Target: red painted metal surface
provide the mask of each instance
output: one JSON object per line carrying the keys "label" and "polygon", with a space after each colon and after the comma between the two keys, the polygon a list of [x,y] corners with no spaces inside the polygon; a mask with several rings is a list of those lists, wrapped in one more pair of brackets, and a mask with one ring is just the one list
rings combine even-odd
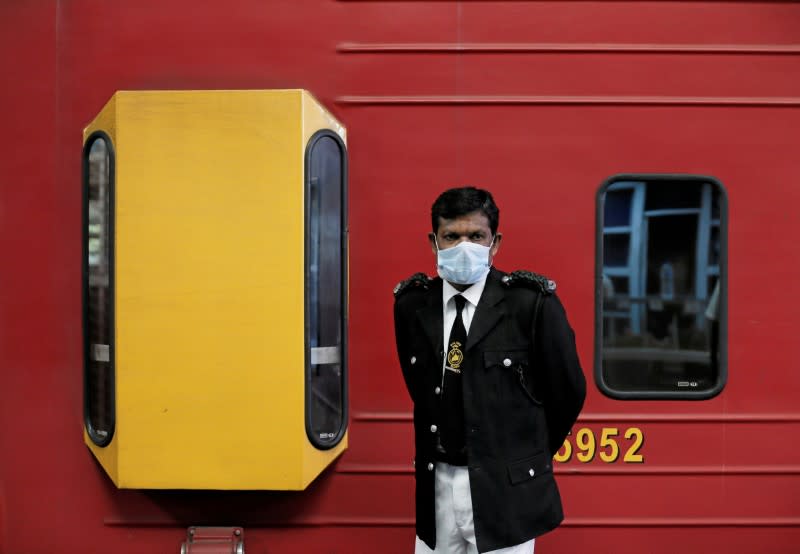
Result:
{"label": "red painted metal surface", "polygon": [[[777,2],[436,2],[231,0],[227,2],[44,0],[0,3],[0,122],[0,245],[0,552],[83,552],[95,545],[124,552],[178,552],[188,525],[242,524],[247,530],[247,552],[409,552],[414,541],[411,408],[394,358],[391,313],[393,284],[412,272],[434,269],[426,238],[429,205],[443,187],[470,182],[492,189],[501,208],[504,239],[497,266],[538,270],[555,278],[578,337],[579,352],[588,377],[593,373],[595,194],[602,180],[621,171],[712,174],[725,185],[729,199],[729,382],[720,396],[703,402],[621,402],[604,397],[592,386],[578,428],[639,427],[645,435],[642,464],[568,463],[556,466],[568,516],[562,528],[538,540],[537,552],[580,552],[590,543],[596,551],[613,553],[796,552],[800,539],[800,418],[796,398],[800,380],[793,356],[798,317],[800,166],[796,155],[800,113],[799,3]],[[349,134],[351,250],[350,449],[303,494],[117,491],[81,443],[80,154],[82,128],[118,89],[285,88],[308,88],[347,125]]]}

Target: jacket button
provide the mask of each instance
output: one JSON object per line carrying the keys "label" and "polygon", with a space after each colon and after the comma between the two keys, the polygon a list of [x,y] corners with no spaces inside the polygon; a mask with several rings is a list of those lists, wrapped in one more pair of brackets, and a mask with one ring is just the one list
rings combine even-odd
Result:
{"label": "jacket button", "polygon": [[434,464],[432,463],[428,463],[427,467],[428,471],[433,471],[434,469]]}
{"label": "jacket button", "polygon": [[509,358],[505,358],[502,363],[506,367],[510,367],[512,363],[512,362]]}
{"label": "jacket button", "polygon": [[438,395],[441,393],[441,389],[438,385],[437,387],[435,387],[434,392],[437,396]]}
{"label": "jacket button", "polygon": [[532,477],[536,474],[535,473],[534,469],[530,468],[528,472],[531,477]]}
{"label": "jacket button", "polygon": [[438,430],[438,428],[435,424],[430,426],[430,430],[433,434],[434,433]]}
{"label": "jacket button", "polygon": [[410,358],[410,362],[413,366],[416,363],[417,359],[415,356],[413,356]]}
{"label": "jacket button", "polygon": [[416,467],[416,461],[415,459],[416,458],[412,459],[412,467]]}

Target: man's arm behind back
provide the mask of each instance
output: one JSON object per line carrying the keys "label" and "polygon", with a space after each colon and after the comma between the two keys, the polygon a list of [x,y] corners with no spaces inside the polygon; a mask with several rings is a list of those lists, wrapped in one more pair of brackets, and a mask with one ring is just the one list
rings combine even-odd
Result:
{"label": "man's arm behind back", "polygon": [[586,393],[586,383],[577,353],[574,333],[568,322],[565,311],[557,296],[554,294],[544,297],[536,326],[535,346],[536,395],[544,405],[548,428],[550,452],[555,454],[561,446],[582,409]]}

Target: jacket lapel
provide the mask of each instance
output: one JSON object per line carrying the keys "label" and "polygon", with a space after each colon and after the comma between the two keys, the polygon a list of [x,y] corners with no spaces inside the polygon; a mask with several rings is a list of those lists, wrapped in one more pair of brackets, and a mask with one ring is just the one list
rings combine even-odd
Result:
{"label": "jacket lapel", "polygon": [[441,279],[435,279],[426,296],[426,304],[417,310],[417,317],[435,352],[440,353],[443,347],[443,317],[442,294],[442,283]]}
{"label": "jacket lapel", "polygon": [[[469,329],[466,350],[468,351],[491,331],[506,314],[505,308],[501,303],[505,295],[500,280],[499,272],[493,268],[487,277],[487,279],[485,287],[478,304]],[[440,316],[440,328],[441,326],[441,314]]]}

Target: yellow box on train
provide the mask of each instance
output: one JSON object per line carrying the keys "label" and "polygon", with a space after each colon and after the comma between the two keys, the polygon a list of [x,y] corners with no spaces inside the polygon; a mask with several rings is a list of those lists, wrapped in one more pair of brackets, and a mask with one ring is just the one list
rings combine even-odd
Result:
{"label": "yellow box on train", "polygon": [[248,91],[118,91],[84,131],[83,172],[84,439],[88,447],[119,488],[162,489],[298,490],[306,488],[347,446],[347,165],[345,128],[306,91],[299,90],[256,90]]}

